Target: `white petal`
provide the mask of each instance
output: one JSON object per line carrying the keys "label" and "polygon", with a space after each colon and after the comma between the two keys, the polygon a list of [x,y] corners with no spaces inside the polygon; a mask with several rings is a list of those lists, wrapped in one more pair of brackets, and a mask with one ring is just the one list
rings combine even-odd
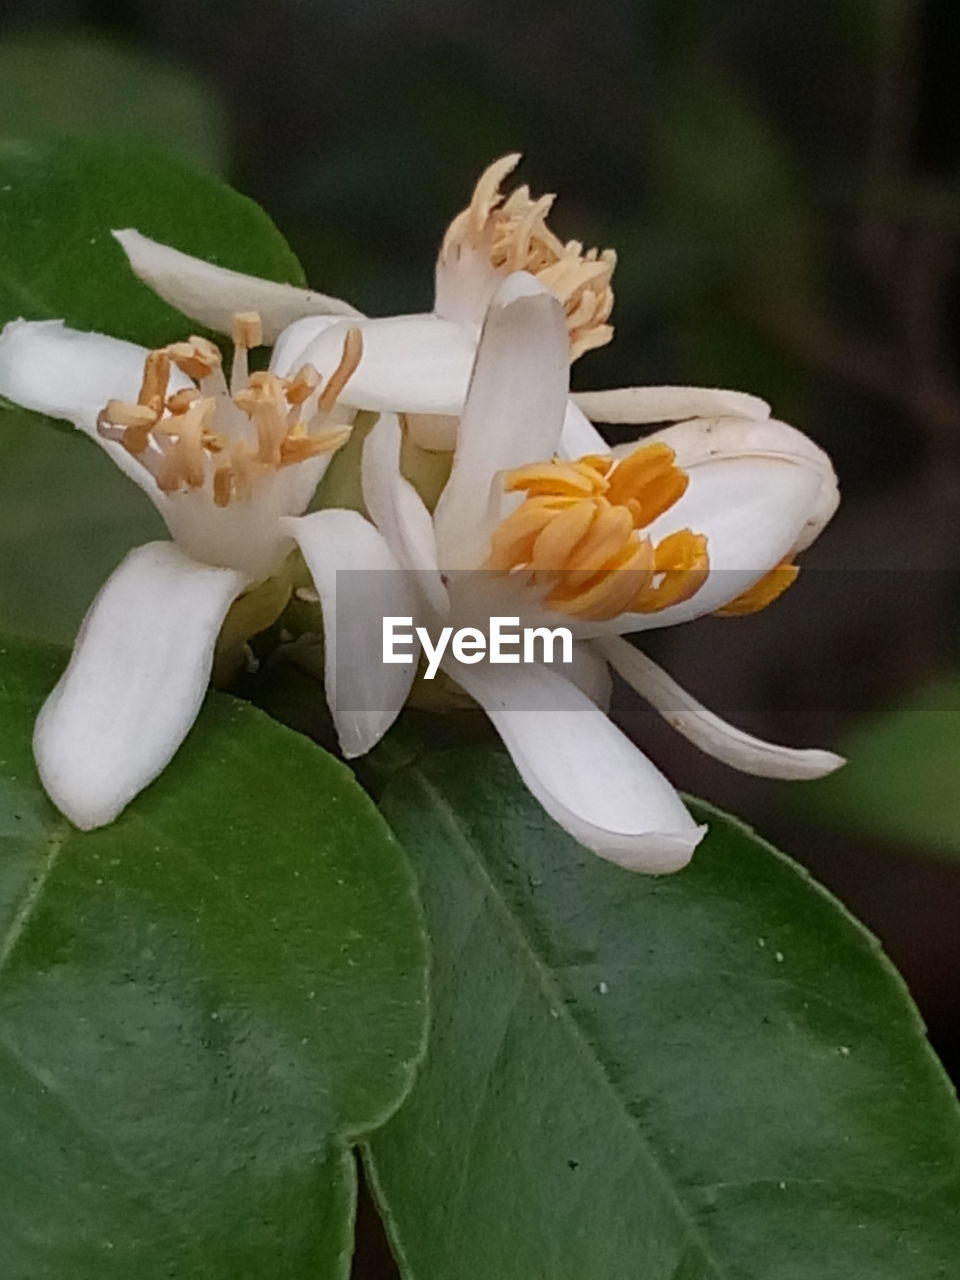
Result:
{"label": "white petal", "polygon": [[553,819],[586,848],[629,869],[655,874],[678,870],[688,862],[706,829],[695,823],[668,781],[586,695],[558,673],[539,666],[500,667],[487,665],[465,666],[451,661],[444,669],[483,707],[499,733],[528,789]]}
{"label": "white petal", "polygon": [[730,390],[675,386],[639,386],[633,387],[575,393],[576,403],[590,420],[611,424],[643,424],[661,422],[676,422],[691,418],[703,418],[721,415],[762,420],[770,415],[770,407],[765,401],[748,394]]}
{"label": "white petal", "polygon": [[416,672],[417,648],[412,645],[413,662],[405,664],[383,662],[383,619],[389,616],[418,618],[419,600],[413,577],[401,567],[383,536],[358,512],[332,509],[281,522],[300,546],[321,600],[324,615],[326,696],[346,758],[362,755],[373,747],[393,723],[407,697]]}
{"label": "white petal", "polygon": [[75,825],[86,831],[108,823],[167,766],[195,719],[207,688],[217,636],[227,610],[248,581],[237,571],[207,567],[190,560],[169,543],[157,542],[133,550],[104,585],[84,620],[68,668],[43,707],[34,734],[34,749],[42,782],[55,803]]}
{"label": "white petal", "polygon": [[[358,321],[364,344],[361,359],[340,397],[342,404],[358,409],[415,414],[459,415],[462,411],[475,347],[468,334],[460,326],[430,314],[389,317]],[[299,361],[311,363],[326,378],[341,360],[344,336],[349,325],[345,323],[327,328],[300,353]]]}
{"label": "white petal", "polygon": [[605,713],[609,710],[612,696],[613,682],[609,665],[601,651],[592,642],[573,644],[573,660],[572,664],[553,663],[552,667],[571,681],[594,703]]}
{"label": "white petal", "polygon": [[479,332],[490,301],[503,277],[491,264],[489,244],[479,247],[463,244],[438,257],[435,274],[435,313]]}
{"label": "white petal", "polygon": [[[660,441],[668,443],[675,452],[680,465],[687,468],[719,459],[755,456],[791,459],[804,462],[825,472],[833,472],[828,455],[805,434],[783,422],[768,417],[761,420],[727,416],[712,416],[676,423],[645,436],[641,443]],[[634,448],[636,444],[619,445],[614,452],[619,455]]]}
{"label": "white petal", "polygon": [[281,377],[292,376],[306,363],[305,354],[310,345],[332,326],[339,325],[343,334],[342,317],[337,315],[322,315],[318,316],[306,316],[286,326],[276,339],[270,359],[270,370]]}
{"label": "white petal", "polygon": [[370,432],[364,444],[362,466],[362,484],[364,503],[371,518],[391,548],[399,564],[413,573],[432,608],[444,615],[448,608],[448,597],[438,568],[436,543],[432,518],[415,488],[401,475],[400,464],[402,433],[397,417],[391,414],[383,414]]}
{"label": "white petal", "polygon": [[[110,399],[136,401],[140,389],[147,350],[135,344],[99,334],[68,329],[61,320],[37,322],[18,320],[8,323],[0,335],[0,395],[24,407],[72,423],[104,449],[123,472],[155,499],[159,496],[153,479],[142,465],[118,443],[102,439],[96,429],[97,417]],[[171,391],[191,386],[191,381],[174,368],[170,381]]]}
{"label": "white petal", "polygon": [[[740,418],[721,417],[710,420],[689,421],[671,426],[646,437],[644,443],[662,441],[674,448],[679,465],[687,469],[708,461],[724,458],[763,457],[790,460],[815,469],[820,478],[819,493],[793,551],[798,553],[811,544],[833,516],[840,501],[837,478],[829,456],[813,441],[799,430],[779,420],[750,421]],[[621,446],[613,452],[619,454],[635,446]]]}
{"label": "white petal", "polygon": [[355,315],[359,314],[349,303],[314,291],[262,279],[212,264],[155,241],[131,228],[112,232],[124,250],[135,274],[168,303],[187,316],[216,331],[230,334],[234,313],[255,310],[261,314],[265,343],[271,344],[286,326],[303,316],[320,314]]}
{"label": "white petal", "polygon": [[499,494],[492,491],[501,471],[552,457],[558,449],[568,394],[568,338],[562,308],[554,294],[525,273],[514,273],[500,286],[486,318],[459,430],[451,475],[438,503],[434,517],[443,568],[475,567],[484,557],[493,523],[499,514]]}
{"label": "white petal", "polygon": [[709,576],[692,598],[658,613],[623,615],[610,624],[597,624],[597,633],[624,633],[673,625],[717,611],[748,589],[794,550],[816,504],[821,482],[816,471],[797,462],[759,457],[721,459],[689,469],[690,485],[681,499],[646,530],[655,542],[684,527],[706,535],[710,569]]}
{"label": "white petal", "polygon": [[768,743],[729,725],[702,705],[647,656],[621,638],[608,638],[596,642],[615,670],[683,736],[706,753],[740,771],[762,777],[792,780],[814,779],[828,775],[845,763],[844,758],[831,752],[817,749],[793,749]]}
{"label": "white petal", "polygon": [[256,580],[263,580],[278,572],[287,555],[294,550],[290,537],[281,524],[282,517],[299,515],[306,510],[333,455],[325,453],[261,476],[246,499],[220,507],[212,499],[209,489],[183,490],[165,496],[160,509],[172,537],[185,553],[204,563],[238,569]]}
{"label": "white petal", "polygon": [[561,453],[568,458],[577,458],[591,454],[605,454],[611,451],[609,446],[602,435],[592,424],[578,406],[575,399],[571,397],[567,402],[561,438]]}

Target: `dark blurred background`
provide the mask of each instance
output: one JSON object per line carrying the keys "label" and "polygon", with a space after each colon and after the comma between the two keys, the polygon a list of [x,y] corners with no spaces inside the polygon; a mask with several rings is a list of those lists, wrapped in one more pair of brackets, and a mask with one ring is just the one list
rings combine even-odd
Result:
{"label": "dark blurred background", "polygon": [[[960,679],[954,635],[958,606],[956,550],[960,543],[960,371],[957,358],[957,252],[960,239],[960,117],[956,92],[958,44],[954,0],[609,0],[508,3],[503,0],[289,0],[189,3],[185,0],[6,0],[0,20],[0,132],[91,132],[150,138],[222,174],[266,208],[293,244],[312,283],[373,313],[429,309],[434,254],[448,219],[465,204],[479,170],[504,151],[523,150],[522,181],[560,195],[553,223],[562,234],[618,250],[614,344],[586,356],[573,371],[579,387],[675,382],[738,387],[763,396],[834,455],[845,498],[839,517],[808,556],[800,581],[777,606],[752,619],[712,620],[655,637],[656,656],[715,710],[774,740],[849,749],[854,763],[835,780],[803,787],[747,779],[703,759],[642,708],[624,697],[620,713],[672,779],[743,816],[804,862],[879,934],[912,988],[947,1065],[960,1070]],[[32,602],[0,590],[3,623],[67,641],[102,575],[149,521],[137,494],[110,495],[91,533],[89,495],[50,503],[57,462],[20,460],[7,449],[0,551],[32,565]],[[72,526],[91,542],[82,571],[62,564]]]}

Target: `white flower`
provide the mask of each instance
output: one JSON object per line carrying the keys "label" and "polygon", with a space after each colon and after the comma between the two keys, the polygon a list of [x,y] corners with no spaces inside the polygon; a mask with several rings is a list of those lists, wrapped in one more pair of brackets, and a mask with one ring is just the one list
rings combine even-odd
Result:
{"label": "white flower", "polygon": [[[532,199],[526,186],[503,198],[499,186],[520,159],[510,154],[491,165],[479,179],[469,206],[453,220],[444,239],[436,266],[434,309],[431,313],[364,319],[347,303],[323,294],[258,279],[208,263],[159,244],[131,229],[115,232],[135,272],[171,305],[212,329],[227,332],[234,311],[254,306],[263,317],[265,335],[290,362],[309,360],[322,374],[337,364],[345,324],[358,324],[364,336],[364,355],[343,399],[353,408],[404,413],[409,438],[426,449],[452,450],[483,316],[496,289],[510,272],[525,270],[549,288],[562,302],[569,360],[611,340],[613,250],[585,250],[579,241],[561,242],[546,224],[553,196]],[[560,451],[571,457],[606,447],[590,421],[641,424],[726,416],[765,420],[770,407],[758,398],[734,391],[681,387],[636,387],[573,395],[567,404]]]}
{"label": "white flower", "polygon": [[[835,479],[828,459],[813,443],[785,424],[722,418],[665,429],[637,447],[571,462],[556,461],[567,399],[568,337],[563,306],[529,274],[517,273],[500,286],[488,313],[461,422],[450,478],[432,515],[400,472],[401,425],[395,414],[383,413],[363,447],[363,493],[370,520],[353,511],[325,510],[285,522],[311,568],[325,614],[327,694],[347,756],[367,751],[389,727],[411,688],[415,668],[381,662],[381,622],[384,615],[409,616],[433,634],[442,626],[487,628],[491,616],[519,617],[524,625],[568,625],[578,639],[576,664],[569,676],[563,666],[443,663],[443,671],[479,703],[495,725],[527,786],[551,816],[586,847],[631,869],[665,873],[686,864],[702,835],[669,782],[609,720],[602,704],[610,663],[694,742],[730,764],[771,777],[816,777],[842,763],[830,753],[773,747],[731,728],[701,707],[621,636],[722,611],[745,612],[770,602],[796,574],[790,558],[816,536],[835,506]],[[354,579],[357,588],[337,591],[337,573],[343,570],[392,571]]]}
{"label": "white flower", "polygon": [[[109,823],[168,763],[196,717],[209,680],[217,638],[230,608],[243,595],[248,605],[258,597],[249,590],[279,572],[295,547],[282,519],[305,511],[332,453],[350,432],[336,398],[359,360],[361,339],[355,329],[342,338],[340,366],[323,383],[311,366],[286,363],[278,350],[268,372],[247,375],[247,349],[260,343],[260,324],[255,312],[235,317],[233,366],[228,386],[217,347],[198,337],[153,352],[103,335],[72,331],[59,322],[12,322],[0,334],[0,394],[21,405],[71,422],[98,443],[156,505],[174,541],[150,543],[131,552],[101,589],[82,625],[69,666],[39,715],[33,744],[41,778],[53,801],[80,829],[91,829]],[[281,590],[274,611],[278,613],[286,597]]]}

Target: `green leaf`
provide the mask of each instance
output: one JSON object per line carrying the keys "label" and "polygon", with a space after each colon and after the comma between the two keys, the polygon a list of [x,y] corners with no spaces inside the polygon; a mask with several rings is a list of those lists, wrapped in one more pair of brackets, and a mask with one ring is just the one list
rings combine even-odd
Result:
{"label": "green leaf", "polygon": [[91,136],[118,141],[150,143],[214,171],[225,169],[228,149],[225,111],[211,88],[191,72],[154,56],[130,50],[98,38],[75,35],[32,35],[0,43],[0,136],[31,138]]}
{"label": "green leaf", "polygon": [[[302,283],[300,267],[279,232],[259,207],[215,179],[195,173],[166,155],[99,143],[65,142],[0,144],[0,324],[14,318],[63,319],[76,328],[97,330],[153,346],[186,336],[193,327],[134,277],[109,230],[129,225],[184,250],[237,269],[278,280]],[[0,593],[0,628],[67,642],[102,581],[130,547],[160,534],[163,529],[150,503],[91,443],[68,428],[56,433],[44,430],[45,418],[0,406]]]}
{"label": "green leaf", "polygon": [[303,283],[301,267],[277,229],[259,207],[218,180],[195,171],[164,153],[139,146],[124,146],[92,141],[0,142],[0,321],[14,318],[63,319],[75,328],[96,330],[153,346],[186,336],[190,324],[134,277],[110,230],[129,227],[189,253],[244,272],[298,284]]}
{"label": "green leaf", "polygon": [[372,1179],[408,1280],[594,1280],[948,1280],[960,1255],[960,1118],[950,1086],[926,1043],[918,1015],[875,941],[799,869],[734,820],[698,805],[712,831],[687,871],[659,880],[632,875],[584,852],[544,817],[500,752],[462,751],[435,756],[388,784],[382,807],[419,867],[434,956],[434,1022],[428,1059],[406,1104],[368,1146]]}
{"label": "green leaf", "polygon": [[424,937],[409,866],[388,828],[347,770],[318,748],[245,704],[214,694],[174,764],[112,827],[81,836],[56,813],[39,788],[28,750],[32,720],[62,662],[59,655],[6,642],[0,649],[0,1230],[5,1280],[67,1279],[330,1280],[348,1275],[356,1180],[349,1143],[383,1121],[405,1093],[423,1046],[425,1010]]}
{"label": "green leaf", "polygon": [[960,857],[960,677],[947,677],[917,692],[899,706],[857,727],[843,745],[849,761],[843,770],[804,789],[804,812],[854,832],[943,854]]}
{"label": "green leaf", "polygon": [[23,412],[0,414],[0,554],[5,568],[0,577],[0,630],[70,644],[95,593],[125,553],[136,544],[167,536],[162,520],[144,494],[118,471],[111,459],[77,431],[67,434],[46,429],[34,415]]}

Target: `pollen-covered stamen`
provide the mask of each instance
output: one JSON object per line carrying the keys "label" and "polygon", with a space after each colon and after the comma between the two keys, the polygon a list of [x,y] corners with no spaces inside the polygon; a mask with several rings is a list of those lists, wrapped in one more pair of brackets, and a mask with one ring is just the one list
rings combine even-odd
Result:
{"label": "pollen-covered stamen", "polygon": [[337,400],[358,366],[362,356],[363,344],[361,331],[355,327],[348,330],[344,342],[341,359],[319,394],[318,407],[323,413],[332,410]]}
{"label": "pollen-covered stamen", "polygon": [[163,350],[180,371],[197,383],[205,395],[227,394],[226,382],[223,376],[221,354],[218,347],[211,341],[194,335],[188,341],[172,344]]}
{"label": "pollen-covered stamen", "polygon": [[249,370],[248,365],[248,350],[261,346],[263,339],[263,330],[260,315],[256,312],[244,312],[233,315],[232,331],[233,355],[230,383],[231,394],[236,396],[247,383]]}
{"label": "pollen-covered stamen", "polygon": [[170,354],[163,349],[150,352],[145,362],[143,379],[138,397],[138,404],[149,410],[159,417],[163,407],[170,370]]}
{"label": "pollen-covered stamen", "polygon": [[656,546],[653,565],[654,580],[642,589],[632,601],[628,612],[656,613],[692,598],[703,584],[709,571],[709,560],[706,536],[684,528],[667,536]]}
{"label": "pollen-covered stamen", "polygon": [[245,379],[245,384],[236,388],[233,393],[233,403],[248,416],[256,431],[257,444],[256,455],[259,462],[267,466],[275,467],[279,464],[281,446],[290,429],[288,418],[288,402],[285,394],[286,388],[283,380],[268,372],[258,372]]}
{"label": "pollen-covered stamen", "polygon": [[788,556],[746,591],[722,608],[716,611],[717,616],[725,617],[742,616],[760,611],[780,597],[796,580],[800,571],[799,566],[792,563],[792,557]]}
{"label": "pollen-covered stamen", "polygon": [[643,531],[678,500],[687,487],[688,477],[676,464],[674,452],[664,443],[642,446],[618,462],[609,456],[589,455],[576,460],[532,464],[506,474],[504,491],[525,493],[525,500],[495,528],[485,568],[497,572],[524,572],[532,583],[546,588],[544,603],[562,613],[589,620],[608,620],[626,612],[654,613],[693,595],[703,583],[709,566],[705,537],[688,530],[677,531],[655,544]]}
{"label": "pollen-covered stamen", "polygon": [[321,381],[319,373],[313,365],[307,364],[299,369],[293,379],[289,380],[285,393],[287,401],[290,407],[288,416],[292,426],[297,416],[299,409],[314,391],[318,389]]}
{"label": "pollen-covered stamen", "polygon": [[520,186],[504,199],[499,187],[520,161],[519,154],[511,154],[496,161],[481,175],[469,206],[450,223],[441,250],[441,262],[456,258],[466,246],[487,252],[492,269],[503,274],[520,270],[529,272],[554,291],[565,307],[572,360],[587,351],[611,341],[613,327],[607,323],[613,307],[612,275],[617,261],[614,250],[585,249],[579,241],[562,242],[549,227],[546,220],[556,196],[548,194],[533,200],[527,186]]}
{"label": "pollen-covered stamen", "polygon": [[[362,356],[362,339],[358,329],[348,330],[340,363],[325,387],[316,369],[306,364],[288,379],[269,372],[247,372],[247,352],[261,340],[260,316],[253,312],[236,315],[233,330],[236,343],[229,391],[223,374],[220,350],[208,340],[195,337],[148,354],[137,404],[110,401],[97,420],[100,434],[125,446],[154,478],[163,493],[206,490],[218,508],[249,498],[260,481],[276,471],[334,451],[349,437],[349,426],[326,424],[338,398]],[[175,366],[199,384],[168,393],[171,366]]]}

